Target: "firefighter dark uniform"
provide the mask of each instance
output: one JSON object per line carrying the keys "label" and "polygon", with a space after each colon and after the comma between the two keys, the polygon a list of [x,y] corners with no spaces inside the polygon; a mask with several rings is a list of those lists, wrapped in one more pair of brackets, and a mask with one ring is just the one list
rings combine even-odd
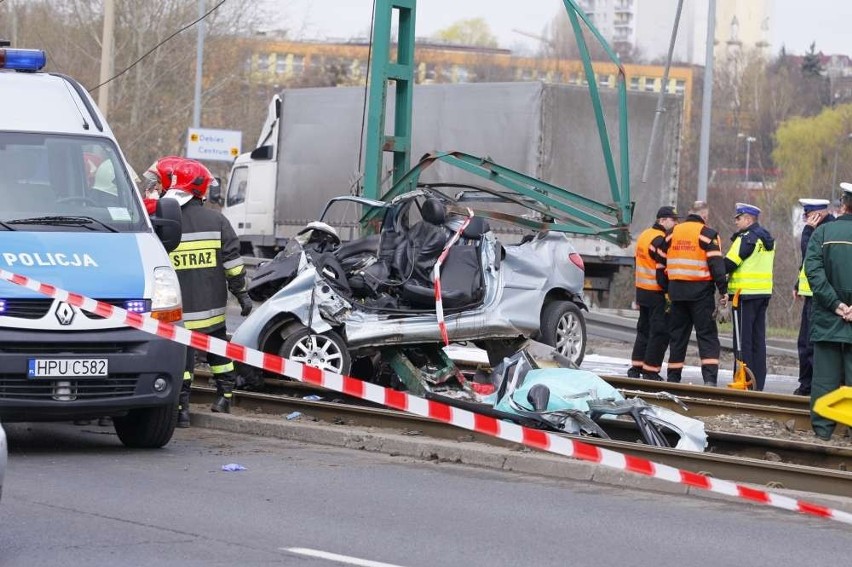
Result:
{"label": "firefighter dark uniform", "polygon": [[852,298],[852,205],[852,184],[842,183],[844,213],[833,222],[823,224],[814,230],[809,242],[805,260],[805,272],[813,294],[813,309],[810,322],[810,338],[814,346],[813,373],[811,392],[811,420],[814,433],[822,439],[829,439],[835,428],[835,423],[813,412],[814,401],[843,385],[852,386]]}
{"label": "firefighter dark uniform", "polygon": [[800,240],[801,255],[802,261],[794,289],[797,296],[803,298],[803,303],[797,345],[799,364],[799,385],[793,393],[797,395],[810,395],[813,372],[813,345],[810,340],[809,336],[812,307],[812,292],[804,271],[804,262],[810,238],[816,228],[834,220],[834,216],[826,213],[829,203],[828,199],[799,199],[805,218],[814,213],[818,213],[821,217],[816,225],[806,224],[803,228]]}
{"label": "firefighter dark uniform", "polygon": [[[246,293],[245,271],[240,254],[239,241],[231,225],[221,213],[204,207],[201,200],[194,198],[181,207],[183,228],[181,243],[170,255],[181,285],[184,311],[184,324],[187,329],[198,331],[223,340],[227,340],[225,315],[228,290],[239,298]],[[228,412],[236,378],[233,360],[208,352],[207,359],[216,382],[217,402],[210,408],[216,411]],[[188,354],[182,393],[187,403],[180,402],[182,407],[187,407],[194,363],[194,352]]]}
{"label": "firefighter dark uniform", "polygon": [[720,348],[717,325],[714,317],[716,289],[722,297],[728,292],[723,260],[717,232],[705,225],[706,205],[699,202],[682,223],[676,226],[666,239],[668,290],[672,305],[670,318],[671,342],[667,378],[671,382],[680,382],[691,331],[695,328],[704,384],[715,386],[717,382]]}
{"label": "firefighter dark uniform", "polygon": [[654,380],[662,380],[660,373],[665,352],[668,348],[670,337],[668,323],[666,291],[667,283],[665,273],[665,246],[666,228],[660,224],[662,219],[676,219],[677,215],[674,207],[662,207],[658,212],[655,224],[641,233],[636,241],[635,264],[635,276],[636,302],[639,307],[639,315],[632,355],[632,366],[628,373],[630,377],[641,377]]}
{"label": "firefighter dark uniform", "polygon": [[[225,316],[228,290],[237,297],[242,309],[241,313],[244,317],[251,311],[252,303],[246,291],[245,271],[241,257],[238,238],[227,219],[217,211],[203,207],[203,200],[214,178],[203,164],[183,158],[181,162],[156,163],[152,168],[166,190],[164,197],[175,198],[181,204],[182,238],[177,248],[170,253],[170,258],[177,273],[181,288],[184,326],[190,330],[199,332],[227,341]],[[217,398],[210,410],[228,413],[236,378],[233,360],[208,352],[207,359],[216,382]],[[188,349],[186,366],[179,400],[178,427],[189,427],[189,400],[195,360],[194,349]]]}
{"label": "firefighter dark uniform", "polygon": [[754,375],[756,391],[764,390],[766,375],[766,314],[773,287],[773,269],[775,252],[774,239],[766,229],[758,224],[759,208],[745,203],[736,203],[736,215],[738,230],[732,237],[732,244],[725,258],[725,270],[729,274],[728,291],[730,297],[739,292],[740,298],[737,310],[737,320],[740,327],[740,340],[741,344],[737,344],[737,334],[733,334],[734,348],[740,352],[744,362]]}

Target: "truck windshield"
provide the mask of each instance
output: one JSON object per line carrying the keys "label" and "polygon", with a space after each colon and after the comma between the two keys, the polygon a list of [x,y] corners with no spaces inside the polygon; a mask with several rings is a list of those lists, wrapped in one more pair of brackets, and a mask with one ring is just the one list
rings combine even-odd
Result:
{"label": "truck windshield", "polygon": [[[2,132],[0,138],[0,221],[16,230],[136,232],[149,230],[137,195],[137,191],[113,142],[104,138],[66,136],[62,135]],[[57,222],[57,218],[78,220]]]}

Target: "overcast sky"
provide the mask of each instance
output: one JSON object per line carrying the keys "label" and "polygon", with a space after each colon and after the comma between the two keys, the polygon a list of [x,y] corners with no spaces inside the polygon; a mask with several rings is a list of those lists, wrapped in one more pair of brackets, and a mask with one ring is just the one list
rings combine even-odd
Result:
{"label": "overcast sky", "polygon": [[[536,49],[537,41],[512,31],[516,29],[539,35],[556,14],[565,8],[560,0],[419,0],[416,18],[416,36],[428,36],[460,19],[484,17],[503,48],[515,48],[522,46]],[[852,22],[852,0],[774,0],[773,29],[773,52],[777,52],[783,43],[790,53],[805,53],[811,42],[816,41],[817,49],[829,54],[834,53],[852,55],[852,36],[848,29]],[[372,0],[266,0],[282,27],[292,30],[293,36],[299,39],[341,39],[367,35],[371,21]]]}

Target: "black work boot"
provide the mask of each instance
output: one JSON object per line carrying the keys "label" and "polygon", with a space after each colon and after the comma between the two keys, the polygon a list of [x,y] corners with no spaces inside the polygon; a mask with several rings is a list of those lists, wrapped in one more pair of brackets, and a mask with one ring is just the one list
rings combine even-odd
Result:
{"label": "black work boot", "polygon": [[217,413],[230,413],[231,407],[231,400],[232,394],[228,393],[229,394],[223,394],[218,396],[216,400],[211,406],[211,411]]}
{"label": "black work boot", "polygon": [[658,381],[664,381],[664,379],[658,372],[654,371],[642,371],[642,378],[647,380]]}
{"label": "black work boot", "polygon": [[681,383],[681,377],[682,369],[676,369],[674,370],[667,370],[667,382],[676,383]]}
{"label": "black work boot", "polygon": [[177,427],[182,428],[190,428],[189,400],[189,393],[188,389],[186,390],[182,387],[179,397]]}
{"label": "black work boot", "polygon": [[211,411],[217,413],[230,413],[233,392],[236,380],[236,375],[232,372],[227,372],[216,376],[217,400],[211,405]]}
{"label": "black work boot", "polygon": [[702,365],[701,369],[703,381],[705,386],[716,387],[717,385],[718,370],[719,366],[714,364],[712,365]]}
{"label": "black work boot", "polygon": [[627,373],[627,377],[630,378],[640,378],[641,376],[641,367],[633,366],[632,366],[628,369]]}

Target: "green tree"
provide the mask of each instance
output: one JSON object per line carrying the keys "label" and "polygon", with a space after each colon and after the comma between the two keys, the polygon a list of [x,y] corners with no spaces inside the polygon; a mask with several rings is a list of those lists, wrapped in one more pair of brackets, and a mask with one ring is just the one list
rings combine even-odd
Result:
{"label": "green tree", "polygon": [[803,56],[801,67],[803,75],[812,77],[817,76],[821,76],[823,72],[822,64],[820,58],[820,54],[816,53],[815,48],[815,42],[810,43],[809,51]]}
{"label": "green tree", "polygon": [[461,20],[447,27],[437,31],[432,38],[443,42],[483,47],[498,47],[498,42],[496,36],[492,33],[488,24],[483,18],[474,18]]}
{"label": "green tree", "polygon": [[779,188],[784,198],[790,203],[803,196],[830,198],[836,190],[834,183],[852,178],[852,141],[848,138],[852,130],[852,103],[825,109],[816,116],[792,118],[781,123],[775,135],[776,147],[772,154],[773,159],[782,172]]}

